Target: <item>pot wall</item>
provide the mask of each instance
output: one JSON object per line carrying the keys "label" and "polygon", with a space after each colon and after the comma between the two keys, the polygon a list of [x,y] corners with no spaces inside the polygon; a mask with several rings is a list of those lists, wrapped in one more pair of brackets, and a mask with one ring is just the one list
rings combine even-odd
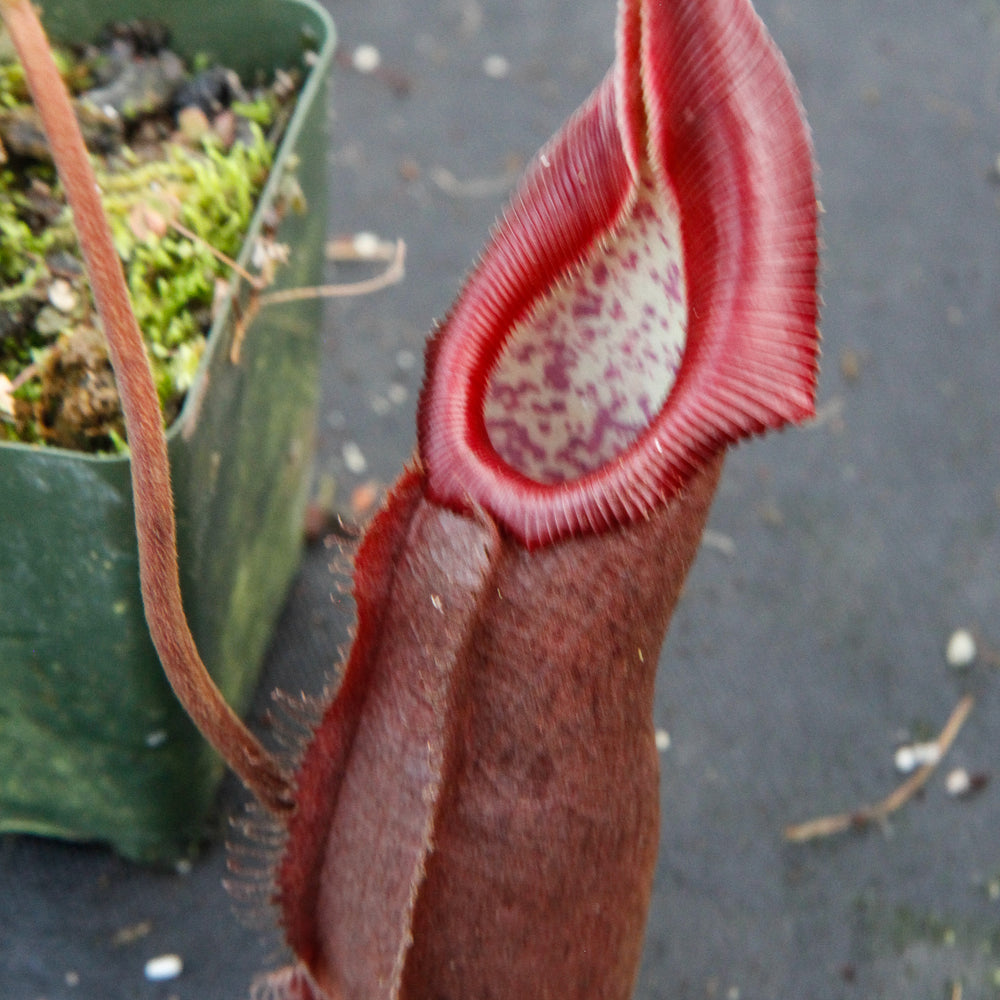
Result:
{"label": "pot wall", "polygon": [[[109,842],[128,857],[168,861],[188,851],[201,834],[223,768],[182,712],[165,680],[146,628],[140,593],[128,460],[0,443],[0,735],[0,830]],[[233,328],[230,310],[223,310],[210,335],[197,379],[168,437],[177,516],[182,584],[188,617],[204,660],[228,700],[241,712],[249,702],[274,622],[300,558],[303,514],[310,482],[318,388],[320,304],[314,301],[265,308],[248,328],[237,365],[229,362]],[[177,0],[120,0],[99,5],[64,0],[45,5],[45,24],[51,38],[92,38],[107,19],[154,15],[172,25],[174,46],[183,53],[207,52],[240,71],[301,64],[304,38],[317,53],[244,247],[243,260],[291,156],[309,211],[284,219],[277,238],[293,247],[290,262],[279,271],[276,288],[315,284],[321,277],[326,212],[327,86],[334,41],[333,23],[312,0],[252,0],[237,7]]]}

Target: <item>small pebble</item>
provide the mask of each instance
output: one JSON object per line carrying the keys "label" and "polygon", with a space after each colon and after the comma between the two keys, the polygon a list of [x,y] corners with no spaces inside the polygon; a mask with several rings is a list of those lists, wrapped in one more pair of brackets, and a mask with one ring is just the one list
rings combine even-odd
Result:
{"label": "small pebble", "polygon": [[969,630],[962,628],[953,631],[946,648],[946,660],[949,666],[958,669],[970,666],[976,659],[977,651],[974,638]]}
{"label": "small pebble", "polygon": [[405,372],[414,368],[417,362],[417,357],[414,351],[402,347],[396,354],[396,366]]}
{"label": "small pebble", "polygon": [[907,774],[922,766],[930,764],[936,764],[940,758],[940,750],[937,742],[924,742],[911,744],[899,747],[896,751],[894,758],[894,762],[897,772]]}
{"label": "small pebble", "polygon": [[70,325],[72,319],[70,315],[50,305],[45,305],[36,315],[34,324],[36,332],[41,335],[47,337],[60,333]]}
{"label": "small pebble", "polygon": [[389,387],[387,394],[389,402],[396,406],[401,406],[407,401],[409,394],[407,387],[399,383],[392,383]]}
{"label": "small pebble", "polygon": [[484,74],[492,79],[502,79],[508,76],[510,69],[510,65],[507,59],[501,55],[493,54],[488,56],[483,60],[482,67]]}
{"label": "small pebble", "polygon": [[853,349],[847,348],[841,352],[840,361],[840,366],[841,374],[845,380],[852,382],[856,381],[859,377],[861,373],[861,358],[859,352]]}
{"label": "small pebble", "polygon": [[0,413],[4,413],[10,416],[14,415],[14,401],[12,393],[12,383],[6,375],[0,373]]}
{"label": "small pebble", "polygon": [[350,500],[352,515],[356,518],[362,518],[368,514],[378,501],[380,489],[380,484],[374,481],[368,481],[355,488],[352,492]]}
{"label": "small pebble", "polygon": [[954,797],[959,797],[968,793],[972,787],[972,781],[968,771],[964,768],[959,767],[950,771],[946,777],[945,784],[946,790],[948,794]]}
{"label": "small pebble", "polygon": [[656,749],[660,752],[665,752],[670,748],[671,740],[669,733],[663,729],[657,729],[655,732],[655,741]]}
{"label": "small pebble", "polygon": [[161,238],[166,234],[168,227],[167,221],[162,213],[147,205],[139,204],[131,209],[128,216],[128,222],[129,228],[137,240],[150,241]]}
{"label": "small pebble", "polygon": [[377,236],[370,232],[362,232],[354,234],[352,241],[352,245],[354,252],[358,258],[365,259],[373,259],[378,256],[380,249],[380,242]]}
{"label": "small pebble", "polygon": [[211,129],[211,123],[205,111],[196,105],[191,105],[178,110],[177,119],[178,130],[185,141],[191,145],[195,145],[205,138]]}
{"label": "small pebble", "polygon": [[352,64],[357,71],[361,73],[372,73],[381,65],[381,56],[379,51],[375,46],[368,44],[363,44],[356,47],[352,56]]}
{"label": "small pebble", "polygon": [[352,473],[357,475],[363,473],[367,467],[367,463],[363,453],[358,445],[354,441],[349,441],[344,444],[342,449],[343,459],[348,470]]}
{"label": "small pebble", "polygon": [[723,555],[730,558],[736,556],[736,543],[732,537],[721,532],[710,529],[706,529],[703,533],[702,538],[702,543],[706,548],[713,549]]}
{"label": "small pebble", "polygon": [[181,957],[175,954],[165,954],[150,959],[145,963],[144,972],[146,979],[152,982],[162,982],[177,978],[183,970],[183,963]]}
{"label": "small pebble", "polygon": [[77,295],[69,281],[62,278],[57,278],[51,282],[48,292],[48,299],[52,306],[61,312],[68,313],[74,308],[77,302]]}
{"label": "small pebble", "polygon": [[149,934],[152,930],[152,922],[148,920],[143,920],[134,924],[128,925],[118,930],[112,937],[112,944],[116,947],[121,947],[133,944]]}
{"label": "small pebble", "polygon": [[161,729],[152,731],[147,734],[144,741],[147,748],[154,749],[158,748],[166,743],[168,736],[167,732]]}
{"label": "small pebble", "polygon": [[414,159],[407,157],[400,161],[397,168],[399,174],[402,179],[406,181],[414,181],[420,178],[421,170],[419,163]]}

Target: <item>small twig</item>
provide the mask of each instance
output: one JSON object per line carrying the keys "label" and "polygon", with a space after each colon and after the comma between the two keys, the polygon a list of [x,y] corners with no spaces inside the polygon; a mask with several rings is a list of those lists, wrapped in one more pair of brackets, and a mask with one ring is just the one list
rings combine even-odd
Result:
{"label": "small twig", "polygon": [[395,253],[386,270],[373,278],[354,282],[292,288],[260,294],[256,283],[252,288],[244,313],[239,316],[235,324],[233,341],[230,351],[230,362],[238,364],[246,329],[261,309],[267,306],[317,298],[349,297],[371,294],[401,281],[405,275],[405,262],[406,246],[402,238],[395,241]]}
{"label": "small twig", "polygon": [[405,275],[405,259],[406,247],[403,239],[397,239],[394,254],[387,268],[380,274],[372,278],[348,283],[337,283],[288,289],[260,294],[258,301],[258,308],[276,304],[315,298],[330,298],[366,295],[383,289],[401,281]]}
{"label": "small twig", "polygon": [[[269,272],[255,275],[192,230],[175,219],[170,219],[168,224],[180,234],[205,249],[215,258],[244,280],[251,288],[245,312],[240,313],[235,301],[233,305],[238,315],[234,325],[233,342],[229,350],[229,361],[235,365],[239,363],[247,328],[263,307],[312,299],[345,298],[356,295],[369,295],[402,281],[406,273],[406,245],[400,238],[393,243],[376,242],[374,255],[366,255],[355,252],[354,260],[387,260],[389,265],[382,274],[360,281],[352,281],[341,284],[313,285],[301,288],[287,288],[277,292],[264,292],[272,280]],[[383,247],[391,248],[383,257]]]}
{"label": "small twig", "polygon": [[[338,283],[294,288],[271,292],[264,292],[271,280],[269,273],[254,276],[233,259],[213,246],[198,234],[172,218],[168,224],[183,236],[205,249],[218,260],[247,282],[251,290],[245,312],[239,315],[235,323],[234,337],[230,352],[230,362],[238,365],[246,329],[262,307],[318,298],[350,297],[370,294],[400,282],[405,275],[406,244],[401,238],[387,245],[392,253],[382,258],[381,251],[386,244],[378,243],[375,248],[381,253],[369,259],[388,259],[388,266],[383,273],[372,278],[350,283]],[[365,259],[361,254],[352,259]]]}
{"label": "small twig", "polygon": [[40,365],[36,362],[32,362],[22,369],[10,383],[10,391],[15,392],[38,375],[40,370]]}
{"label": "small twig", "polygon": [[862,807],[854,811],[827,816],[788,826],[783,831],[784,839],[793,842],[801,842],[833,835],[851,829],[858,829],[874,823],[884,823],[892,813],[896,811],[912,798],[925,784],[951,746],[972,709],[974,701],[971,695],[966,695],[958,702],[936,742],[938,752],[936,761],[922,766],[885,798],[876,804]]}
{"label": "small twig", "polygon": [[393,260],[397,253],[397,241],[380,239],[374,234],[366,232],[336,235],[328,240],[325,247],[325,257],[335,263],[367,263],[380,262],[387,263]]}
{"label": "small twig", "polygon": [[0,420],[10,423],[15,420],[14,396],[16,392],[40,373],[40,367],[37,362],[32,362],[19,372],[13,381],[0,373]]}
{"label": "small twig", "polygon": [[511,172],[500,175],[464,181],[459,180],[453,173],[443,166],[437,166],[430,169],[430,178],[439,189],[452,197],[473,199],[494,197],[508,191],[516,178],[516,174]]}
{"label": "small twig", "polygon": [[176,220],[170,220],[169,225],[182,235],[198,245],[203,247],[218,260],[248,282],[252,288],[259,290],[265,286],[262,278],[253,275],[234,260],[205,240],[196,233]]}

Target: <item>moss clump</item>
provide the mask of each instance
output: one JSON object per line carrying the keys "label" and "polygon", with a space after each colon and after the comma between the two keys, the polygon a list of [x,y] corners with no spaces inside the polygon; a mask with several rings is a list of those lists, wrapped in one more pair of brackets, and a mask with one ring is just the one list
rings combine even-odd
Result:
{"label": "moss clump", "polygon": [[[168,49],[122,43],[122,32],[109,34],[108,47],[59,52],[61,70],[87,126],[84,131],[139,324],[144,336],[167,424],[176,416],[199,363],[220,286],[228,287],[232,274],[209,248],[231,257],[239,251],[270,169],[281,127],[295,99],[295,82],[281,72],[274,83],[248,93],[232,71],[212,66],[198,74],[178,73],[179,58]],[[120,409],[100,343],[99,328],[70,217],[18,65],[0,56],[0,439],[94,451],[118,451],[124,446]]]}

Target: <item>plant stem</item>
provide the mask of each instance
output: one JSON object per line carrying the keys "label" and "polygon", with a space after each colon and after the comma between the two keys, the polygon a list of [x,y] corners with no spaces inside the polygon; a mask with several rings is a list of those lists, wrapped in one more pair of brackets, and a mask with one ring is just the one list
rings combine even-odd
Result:
{"label": "plant stem", "polygon": [[103,326],[121,400],[128,436],[142,592],[148,626],[166,675],[189,716],[245,784],[270,811],[281,812],[291,807],[290,782],[273,756],[267,752],[227,704],[200,659],[184,613],[177,566],[176,531],[167,450],[160,408],[146,353],[99,195],[96,180],[66,89],[55,66],[45,33],[29,0],[0,0],[0,12],[21,62],[72,212],[95,303]]}

